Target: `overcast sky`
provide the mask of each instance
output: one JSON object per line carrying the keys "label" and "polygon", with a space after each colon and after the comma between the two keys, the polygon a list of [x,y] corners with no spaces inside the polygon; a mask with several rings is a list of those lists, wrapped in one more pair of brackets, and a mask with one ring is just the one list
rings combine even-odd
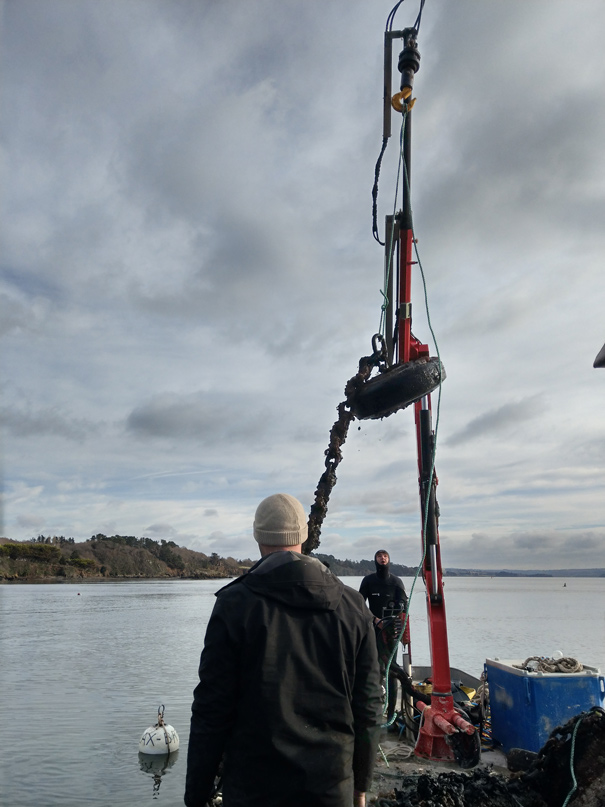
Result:
{"label": "overcast sky", "polygon": [[[256,554],[250,528],[257,503],[272,492],[289,492],[310,507],[343,388],[379,327],[384,253],[371,236],[371,186],[381,141],[383,33],[392,0],[3,0],[1,94],[3,193],[0,295],[4,497],[2,535],[21,540],[43,533],[86,539],[97,532],[171,539],[193,549],[245,558]],[[600,0],[426,0],[418,44],[423,61],[415,83],[412,172],[415,229],[427,284],[431,319],[445,368],[437,451],[443,566],[505,568],[605,567],[605,372],[591,366],[605,339],[605,49],[605,4]],[[369,558],[384,545],[396,561],[415,566],[421,556],[413,416],[410,408],[382,421],[353,424],[323,530],[320,550],[342,558]],[[380,230],[393,203],[398,153],[395,135],[383,163],[379,203]],[[419,282],[414,285],[414,333],[430,342]],[[413,25],[420,3],[406,0],[396,14],[395,29]]]}

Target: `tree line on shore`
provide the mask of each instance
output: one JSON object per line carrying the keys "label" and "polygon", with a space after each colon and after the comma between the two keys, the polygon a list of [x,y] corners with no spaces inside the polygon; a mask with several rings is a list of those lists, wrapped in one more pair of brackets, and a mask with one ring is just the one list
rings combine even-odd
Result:
{"label": "tree line on shore", "polygon": [[[72,537],[40,535],[22,542],[0,537],[0,580],[19,581],[86,579],[170,578],[207,579],[236,577],[251,567],[255,561],[250,559],[238,560],[231,557],[221,557],[215,552],[209,555],[179,546],[172,540],[156,540],[146,537],[95,534],[87,541],[77,543]],[[529,576],[542,577],[605,577],[605,569],[573,569],[548,571],[456,569],[449,568],[443,571],[446,576],[482,576],[505,577]],[[359,578],[375,571],[374,560],[340,560],[329,554],[312,553],[340,577],[355,576]],[[391,572],[402,577],[414,577],[417,568],[391,563]]]}
{"label": "tree line on shore", "polygon": [[[209,555],[179,546],[172,540],[157,540],[146,537],[96,534],[87,541],[77,543],[72,537],[39,535],[23,542],[0,538],[0,579],[11,580],[46,579],[53,578],[64,579],[142,578],[175,577],[200,579],[233,577],[240,575],[254,564],[252,559],[238,560],[231,557],[224,558],[215,553]],[[376,570],[373,560],[340,560],[329,554],[313,553],[338,576],[363,576]],[[402,576],[414,574],[415,569],[392,563],[392,572]]]}
{"label": "tree line on shore", "polygon": [[[365,560],[355,561],[347,559],[343,560],[337,559],[333,555],[314,552],[313,556],[318,558],[328,566],[333,573],[340,577],[345,576],[351,576],[362,577],[376,571],[374,560]],[[409,567],[404,565],[391,562],[390,571],[397,576],[408,577],[413,577],[416,573],[416,567]]]}
{"label": "tree line on shore", "polygon": [[251,566],[253,561],[249,560],[239,561],[231,557],[223,558],[216,553],[209,555],[180,547],[173,541],[164,539],[156,540],[145,537],[95,534],[87,541],[77,543],[74,539],[61,536],[41,536],[22,542],[0,538],[0,579],[10,580],[63,579],[172,578],[177,577],[195,579],[227,578],[237,576]]}

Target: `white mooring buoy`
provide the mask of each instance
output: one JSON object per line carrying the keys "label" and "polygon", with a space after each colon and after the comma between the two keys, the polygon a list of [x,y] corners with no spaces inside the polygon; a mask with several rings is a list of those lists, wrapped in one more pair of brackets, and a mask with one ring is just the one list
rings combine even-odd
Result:
{"label": "white mooring buoy", "polygon": [[157,724],[146,729],[139,742],[139,752],[143,754],[154,755],[166,755],[178,750],[179,746],[179,738],[175,729],[164,722],[164,705],[161,705],[158,710],[158,720]]}

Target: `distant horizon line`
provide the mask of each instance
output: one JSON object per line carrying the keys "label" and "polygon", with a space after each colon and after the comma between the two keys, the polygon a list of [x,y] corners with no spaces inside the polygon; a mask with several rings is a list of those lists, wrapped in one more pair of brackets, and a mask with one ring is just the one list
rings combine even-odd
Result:
{"label": "distant horizon line", "polygon": [[[561,576],[566,575],[578,575],[582,573],[588,577],[597,572],[597,576],[605,576],[605,567],[583,567],[531,568],[495,567],[489,568],[483,567],[449,566],[443,568],[443,573],[470,572],[475,574],[480,573],[484,575],[507,573],[519,575],[529,575],[540,574]],[[374,563],[373,558],[362,558],[358,560],[351,558],[337,558],[332,554],[315,550],[310,554],[328,556],[341,563]],[[0,536],[0,541],[23,543],[30,543],[36,539],[14,539],[4,536]],[[392,560],[390,564],[410,569],[416,569],[417,565],[410,565]],[[188,547],[176,545],[180,548],[206,555],[206,553],[199,550],[193,550]],[[75,543],[86,543],[95,538],[93,536],[80,542],[76,540]],[[237,561],[250,560],[250,558],[241,558]],[[159,543],[158,538],[153,540]]]}

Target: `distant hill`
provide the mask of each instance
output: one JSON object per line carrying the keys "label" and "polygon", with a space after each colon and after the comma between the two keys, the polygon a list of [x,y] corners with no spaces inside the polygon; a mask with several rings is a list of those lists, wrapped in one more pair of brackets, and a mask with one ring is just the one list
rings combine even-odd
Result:
{"label": "distant hill", "polygon": [[[525,570],[445,568],[443,572],[444,577],[517,577],[549,578],[553,577],[584,578],[596,578],[605,577],[605,569],[598,568],[594,569]],[[313,552],[313,556],[318,558],[328,565],[332,572],[340,577],[353,576],[364,576],[375,571],[375,565],[373,560],[352,561],[348,560],[339,560],[330,555]],[[417,567],[410,567],[399,564],[391,563],[390,572],[401,577],[412,577],[416,575]]]}
{"label": "distant hill", "polygon": [[[605,577],[605,569],[598,568],[594,569],[525,570],[445,568],[443,572],[445,577],[567,577],[571,578],[586,577],[594,578]],[[334,556],[320,553],[311,553],[326,564],[338,577],[355,576],[360,577],[375,572],[375,564],[373,560],[366,560],[356,561],[336,559]],[[416,575],[417,567],[411,567],[395,563],[391,563],[390,569],[392,573],[402,577],[412,577]]]}
{"label": "distant hill", "polygon": [[[312,556],[317,558],[326,564],[334,574],[340,577],[347,576],[355,576],[360,577],[375,572],[376,568],[374,560],[363,560],[359,561],[345,560],[340,560],[331,555],[320,553],[312,553]],[[391,563],[390,570],[395,575],[408,577],[416,575],[416,567],[409,567],[399,564]]]}
{"label": "distant hill", "polygon": [[605,577],[605,569],[600,568],[590,569],[569,569],[547,570],[509,570],[505,569],[491,570],[465,569],[449,568],[444,570],[444,576],[462,576],[485,577],[561,577],[576,578],[583,577],[596,578]]}
{"label": "distant hill", "polygon": [[76,580],[185,578],[196,579],[229,578],[240,575],[251,565],[251,561],[241,562],[229,557],[224,559],[214,553],[210,556],[181,547],[171,541],[115,535],[110,537],[98,533],[88,541],[77,543],[71,538],[39,536],[31,541],[17,542],[0,537],[0,580],[19,581],[53,580],[58,581]]}
{"label": "distant hill", "polygon": [[[20,542],[0,537],[0,581],[45,581],[184,578],[189,579],[219,579],[239,576],[252,566],[255,561],[221,557],[216,553],[208,555],[179,546],[172,541],[119,535],[109,536],[97,534],[87,541],[76,543],[73,538],[40,535],[37,539]],[[492,570],[446,568],[443,576],[488,577],[605,577],[605,569],[511,570],[504,569]],[[340,577],[362,577],[375,571],[374,560],[342,560],[325,553],[312,553]],[[402,577],[414,577],[417,568],[391,563],[391,572]]]}

